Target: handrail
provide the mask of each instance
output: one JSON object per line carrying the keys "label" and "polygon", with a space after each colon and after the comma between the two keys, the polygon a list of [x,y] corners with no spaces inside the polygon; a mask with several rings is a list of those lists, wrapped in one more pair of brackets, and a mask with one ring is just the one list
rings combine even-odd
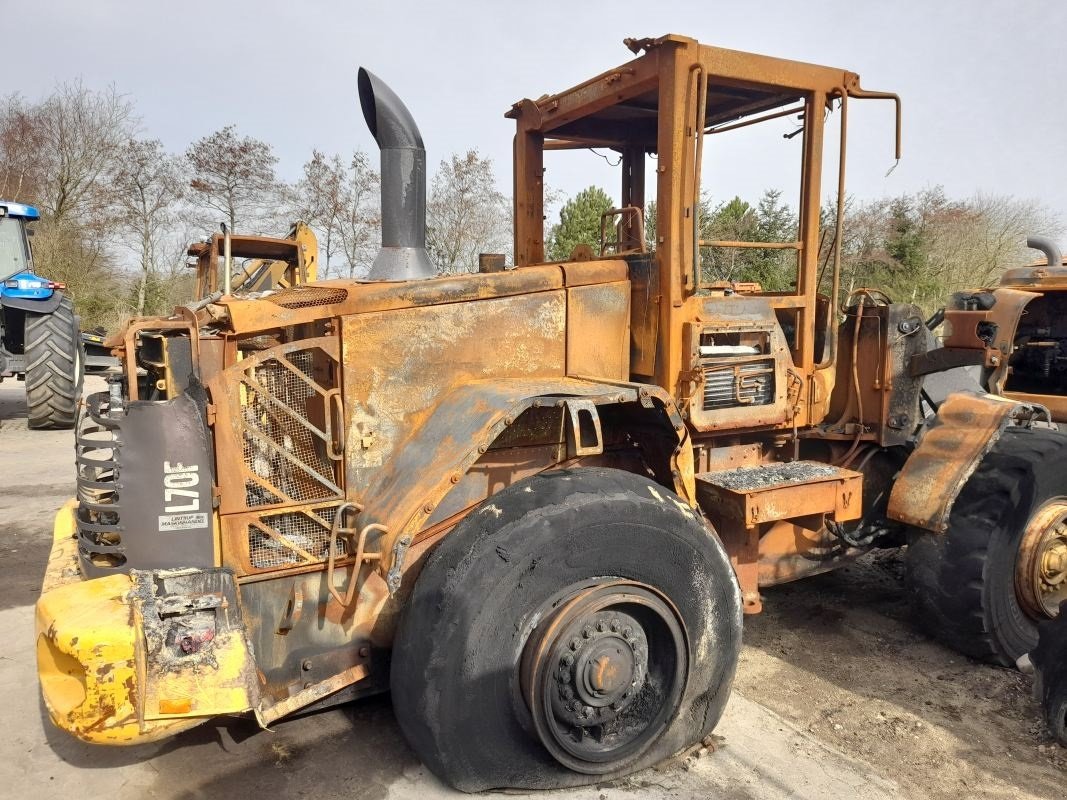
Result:
{"label": "handrail", "polygon": [[697,106],[693,129],[695,144],[693,171],[692,206],[693,246],[693,269],[690,286],[685,287],[695,292],[700,289],[702,274],[702,266],[700,250],[700,197],[702,162],[703,143],[707,104],[707,75],[702,66],[695,63],[690,69],[690,76],[697,75]]}
{"label": "handrail", "polygon": [[714,240],[706,240],[700,239],[698,242],[699,247],[714,247],[737,248],[764,249],[794,249],[799,251],[803,249],[803,242],[799,241],[789,242],[773,242]]}
{"label": "handrail", "polygon": [[840,141],[835,234],[833,242],[833,264],[832,287],[827,320],[826,343],[823,358],[815,364],[815,371],[821,371],[836,364],[838,341],[836,318],[838,312],[841,272],[841,256],[843,232],[845,194],[845,173],[846,157],[848,93],[843,86],[836,90],[840,97],[841,105]]}
{"label": "handrail", "polygon": [[632,248],[624,251],[619,249],[620,242],[607,242],[606,237],[606,228],[605,224],[608,219],[626,214],[637,216],[638,242],[638,252],[643,253],[647,251],[647,246],[645,234],[644,213],[642,209],[636,206],[626,206],[619,208],[612,208],[601,214],[600,225],[600,255],[605,256],[608,246],[614,245],[614,253],[630,252]]}

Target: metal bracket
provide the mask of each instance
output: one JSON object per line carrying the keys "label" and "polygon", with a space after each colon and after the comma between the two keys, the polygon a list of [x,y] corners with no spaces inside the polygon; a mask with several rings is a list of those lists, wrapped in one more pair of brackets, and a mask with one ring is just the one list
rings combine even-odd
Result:
{"label": "metal bracket", "polygon": [[405,536],[398,540],[393,549],[393,561],[386,578],[386,582],[391,595],[394,595],[400,586],[404,559],[407,551],[411,543],[411,536]]}
{"label": "metal bracket", "polygon": [[592,401],[586,398],[568,398],[564,402],[568,418],[567,440],[568,458],[602,454],[604,449],[602,429],[597,407]]}

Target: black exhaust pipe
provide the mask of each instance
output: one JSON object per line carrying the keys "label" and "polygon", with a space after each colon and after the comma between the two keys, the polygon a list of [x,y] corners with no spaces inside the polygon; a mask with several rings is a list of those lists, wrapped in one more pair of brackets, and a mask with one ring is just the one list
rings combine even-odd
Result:
{"label": "black exhaust pipe", "polygon": [[361,107],[369,129],[380,149],[382,242],[369,273],[369,279],[398,281],[432,277],[436,272],[426,250],[426,157],[422,137],[408,109],[388,86],[365,68],[360,68],[358,74],[358,88]]}
{"label": "black exhaust pipe", "polygon": [[1062,265],[1062,257],[1060,249],[1054,241],[1046,237],[1038,236],[1027,237],[1026,244],[1028,248],[1035,249],[1043,252],[1046,257],[1048,265],[1058,267]]}

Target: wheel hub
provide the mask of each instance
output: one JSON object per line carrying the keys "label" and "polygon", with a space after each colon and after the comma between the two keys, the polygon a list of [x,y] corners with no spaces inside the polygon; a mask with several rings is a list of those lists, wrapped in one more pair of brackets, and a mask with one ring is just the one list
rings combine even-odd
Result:
{"label": "wheel hub", "polygon": [[654,742],[678,708],[688,669],[688,648],[684,628],[673,604],[649,586],[612,579],[601,579],[591,584],[575,587],[567,598],[556,602],[532,632],[523,650],[520,681],[538,738],[555,759],[573,770],[590,774],[605,774],[622,768]]}
{"label": "wheel hub", "polygon": [[1060,604],[1067,599],[1067,500],[1060,498],[1047,503],[1031,519],[1024,533],[1020,548],[1016,572],[1016,589],[1022,607],[1034,618],[1056,617]]}
{"label": "wheel hub", "polygon": [[553,710],[558,717],[578,726],[605,723],[613,719],[631,703],[644,683],[647,668],[648,646],[644,632],[637,620],[627,614],[602,611],[580,616],[572,622],[553,650],[560,664],[553,678],[554,685]]}

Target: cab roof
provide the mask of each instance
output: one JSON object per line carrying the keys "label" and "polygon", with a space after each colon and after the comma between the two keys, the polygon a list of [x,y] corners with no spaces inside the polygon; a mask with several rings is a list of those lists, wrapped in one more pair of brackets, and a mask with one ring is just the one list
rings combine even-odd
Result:
{"label": "cab roof", "polygon": [[40,218],[40,214],[37,208],[32,206],[12,201],[0,200],[0,217],[8,216],[15,218],[20,218],[28,220],[36,220]]}

